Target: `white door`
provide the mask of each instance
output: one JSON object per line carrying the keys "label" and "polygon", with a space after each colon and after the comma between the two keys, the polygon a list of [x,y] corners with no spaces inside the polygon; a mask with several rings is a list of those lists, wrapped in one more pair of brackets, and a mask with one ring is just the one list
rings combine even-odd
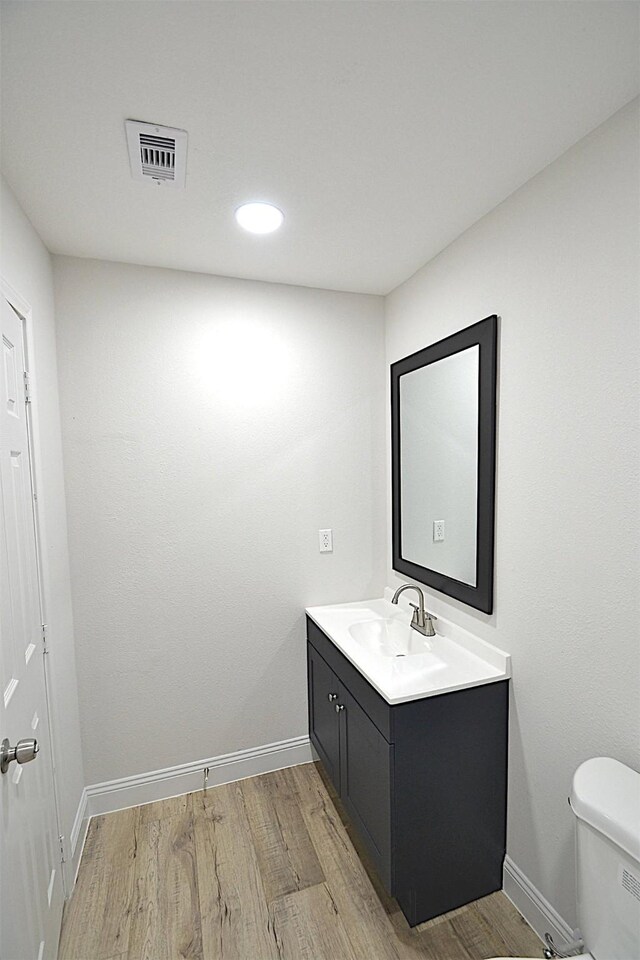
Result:
{"label": "white door", "polygon": [[[63,891],[57,829],[45,683],[28,429],[24,384],[25,359],[22,321],[5,299],[1,298],[2,360],[0,370],[0,742],[7,738],[12,749],[22,740],[36,739],[39,750],[32,762],[11,762],[0,776],[0,960],[39,960],[56,957],[63,901]],[[19,759],[29,760],[29,745],[20,750]]]}

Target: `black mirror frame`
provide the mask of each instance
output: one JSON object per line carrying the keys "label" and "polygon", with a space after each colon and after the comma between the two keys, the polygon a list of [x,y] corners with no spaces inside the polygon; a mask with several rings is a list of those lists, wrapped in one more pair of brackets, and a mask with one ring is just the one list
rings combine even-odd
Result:
{"label": "black mirror frame", "polygon": [[[398,361],[391,365],[392,512],[392,569],[490,615],[493,608],[496,424],[497,352],[498,317],[493,315]],[[478,464],[476,567],[476,586],[469,585],[402,557],[401,527],[400,462],[400,376],[459,352],[475,345],[479,346]]]}

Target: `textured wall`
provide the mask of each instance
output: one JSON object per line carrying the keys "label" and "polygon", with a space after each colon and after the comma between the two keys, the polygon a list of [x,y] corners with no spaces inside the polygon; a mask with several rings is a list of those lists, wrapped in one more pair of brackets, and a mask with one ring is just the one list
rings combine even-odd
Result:
{"label": "textured wall", "polygon": [[62,833],[68,841],[84,785],[78,706],[71,599],[57,372],[52,269],[50,256],[4,181],[0,178],[2,218],[1,275],[31,305],[34,352],[32,359],[36,390],[34,398],[36,436],[36,480],[39,492],[39,509],[41,544],[43,559],[43,590],[49,633],[48,675],[52,685],[52,726],[57,764],[57,781]]}
{"label": "textured wall", "polygon": [[[302,735],[307,729],[303,606],[381,594],[384,581],[384,344],[382,299],[95,261],[55,258],[58,342],[81,708],[88,783],[97,782]],[[319,555],[318,528],[334,528],[334,553]]]}
{"label": "textured wall", "polygon": [[640,633],[638,353],[640,334],[638,294],[639,231],[638,172],[638,104],[637,100],[587,137],[493,211],[387,298],[387,360],[393,361],[494,312],[500,315],[495,615],[488,617],[434,592],[429,606],[510,652],[513,658],[508,853],[568,922],[576,924],[572,819],[566,800],[574,768],[589,756],[609,755],[640,769]]}

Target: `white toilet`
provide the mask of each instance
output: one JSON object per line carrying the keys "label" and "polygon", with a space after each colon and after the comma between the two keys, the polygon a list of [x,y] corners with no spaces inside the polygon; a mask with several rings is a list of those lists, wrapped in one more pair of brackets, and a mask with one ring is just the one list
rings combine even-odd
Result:
{"label": "white toilet", "polygon": [[[574,774],[570,803],[576,818],[577,882],[577,908],[579,927],[585,946],[590,952],[572,956],[577,960],[640,960],[640,774],[611,758],[594,758],[583,763]],[[562,944],[556,944],[558,950],[562,952]]]}

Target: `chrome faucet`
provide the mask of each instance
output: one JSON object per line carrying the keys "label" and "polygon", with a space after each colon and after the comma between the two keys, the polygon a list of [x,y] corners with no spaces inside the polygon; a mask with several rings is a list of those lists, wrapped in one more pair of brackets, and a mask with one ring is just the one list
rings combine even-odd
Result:
{"label": "chrome faucet", "polygon": [[409,603],[414,611],[410,625],[412,629],[414,629],[423,635],[428,637],[432,637],[436,635],[433,623],[437,618],[425,610],[424,603],[424,594],[419,586],[412,584],[404,584],[397,589],[391,601],[392,603],[397,605],[400,594],[408,589],[413,589],[417,591],[419,599],[419,604]]}

